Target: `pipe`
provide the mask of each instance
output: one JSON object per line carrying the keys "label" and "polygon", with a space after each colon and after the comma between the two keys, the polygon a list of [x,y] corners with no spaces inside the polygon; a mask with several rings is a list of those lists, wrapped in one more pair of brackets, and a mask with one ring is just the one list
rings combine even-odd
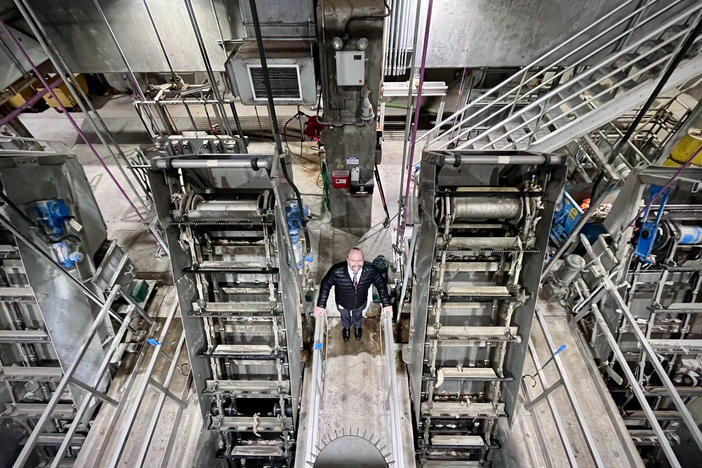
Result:
{"label": "pipe", "polygon": [[462,164],[479,165],[538,165],[545,164],[560,165],[564,161],[563,156],[556,154],[552,155],[546,154],[533,153],[504,155],[476,155],[472,154],[462,158],[460,153],[455,153],[444,156],[442,161],[435,163],[439,166],[452,165],[457,166]]}
{"label": "pipe", "polygon": [[[408,91],[406,112],[405,119],[405,128],[403,142],[403,158],[401,170],[399,193],[402,194],[404,175],[406,168],[409,172],[408,177],[411,177],[411,167],[407,167],[407,144],[409,140],[412,123],[411,119],[412,115],[414,98],[413,97],[413,82],[416,65],[416,57],[415,55],[417,46],[422,0],[417,0],[417,7],[415,13],[415,19],[413,39],[411,65],[408,80]],[[403,212],[403,200],[401,196],[398,197],[398,213]],[[402,217],[398,216],[397,225],[398,233],[402,224]],[[398,237],[398,248],[400,245],[400,237]]]}
{"label": "pipe", "polygon": [[88,140],[86,136],[65,107],[61,102],[58,97],[41,74],[25,50],[11,31],[4,21],[0,21],[1,26],[22,54],[31,67],[37,77],[52,96],[56,100],[58,105],[83,141],[89,148],[100,164],[115,184],[122,195],[128,202],[131,207],[136,213],[142,223],[147,224],[147,222],[141,213],[134,204],[108,167],[105,161],[98,153],[92,144]]}
{"label": "pipe", "polygon": [[212,92],[217,102],[214,108],[218,118],[227,134],[232,136],[232,132],[222,102],[223,101],[218,88],[217,83],[204,43],[195,15],[192,5],[191,0],[185,0],[185,4],[193,29],[198,46],[201,53],[211,86]]}
{"label": "pipe", "polygon": [[[7,115],[3,117],[0,121],[0,127],[4,126],[10,121],[17,117],[20,114],[27,108],[32,106],[45,96],[49,91],[49,89],[43,89],[27,101],[20,107],[15,109]],[[52,89],[60,84],[61,80],[61,77],[59,77],[53,81],[49,85],[50,89]]]}
{"label": "pipe", "polygon": [[[268,69],[267,63],[255,0],[249,0],[253,23],[256,36],[257,46],[262,68],[263,76],[267,94],[267,105],[272,124],[273,136],[278,154],[282,156],[284,154],[277,119]],[[297,187],[292,180],[288,172],[287,163],[287,158],[281,159],[281,166],[284,177],[290,186],[294,191],[300,212],[300,216],[305,242],[306,254],[311,253],[311,244],[309,234],[307,227],[307,221],[303,213],[304,207],[300,193]]]}
{"label": "pipe", "polygon": [[171,75],[171,80],[174,84],[179,80],[173,68],[164,45],[153,18],[149,7],[146,0],[142,0],[143,3],[146,10],[147,14],[157,38],[159,44],[162,51]]}
{"label": "pipe", "polygon": [[131,67],[128,62],[125,55],[107,18],[98,0],[93,0],[93,3],[101,16],[124,64],[127,68],[133,90],[135,91],[142,100],[146,100],[145,96]]}
{"label": "pipe", "polygon": [[[424,76],[426,65],[426,61],[433,3],[433,0],[429,0],[428,3],[427,17],[425,26],[423,48],[421,61],[420,72],[417,94],[417,99],[414,117],[414,126],[412,130],[412,141],[410,147],[408,166],[408,172],[406,180],[404,199],[406,204],[409,197],[412,174],[412,168],[414,160],[414,155],[417,139],[418,122],[422,98],[422,90],[424,82]],[[398,233],[398,239],[403,239],[407,216],[407,209],[406,206],[402,213],[402,222],[401,227]],[[410,83],[410,93],[412,88],[412,83]]]}

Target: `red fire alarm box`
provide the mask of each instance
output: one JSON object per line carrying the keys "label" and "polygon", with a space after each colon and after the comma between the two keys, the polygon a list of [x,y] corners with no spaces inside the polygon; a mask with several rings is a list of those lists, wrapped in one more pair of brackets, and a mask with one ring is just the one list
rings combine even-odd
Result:
{"label": "red fire alarm box", "polygon": [[350,175],[349,171],[343,170],[336,170],[332,172],[332,183],[333,187],[338,189],[341,188],[349,188],[350,184]]}

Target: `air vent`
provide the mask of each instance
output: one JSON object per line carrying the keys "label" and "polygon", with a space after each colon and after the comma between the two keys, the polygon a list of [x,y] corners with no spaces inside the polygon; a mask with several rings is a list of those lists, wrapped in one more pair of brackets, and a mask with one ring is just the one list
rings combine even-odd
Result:
{"label": "air vent", "polygon": [[[272,90],[273,98],[279,100],[302,100],[299,78],[299,71],[297,66],[276,65],[278,66],[268,66],[268,71]],[[252,87],[254,100],[263,100],[267,99],[267,92],[264,80],[262,67],[249,65],[248,69]]]}

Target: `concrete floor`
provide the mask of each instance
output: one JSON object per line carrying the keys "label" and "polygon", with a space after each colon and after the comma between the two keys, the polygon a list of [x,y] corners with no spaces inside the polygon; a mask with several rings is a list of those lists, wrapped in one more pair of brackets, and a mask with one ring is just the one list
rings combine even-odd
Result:
{"label": "concrete floor", "polygon": [[[123,199],[89,148],[78,139],[75,132],[63,115],[51,109],[39,114],[22,114],[21,121],[37,138],[58,141],[77,155],[85,170],[103,214],[110,238],[115,239],[125,248],[143,276],[167,274],[170,265],[133,211]],[[316,151],[312,144],[304,144],[303,158],[296,158],[293,167],[294,178],[313,216],[309,224],[315,261],[311,269],[313,278],[319,280],[331,264],[343,260],[349,247],[359,245],[369,261],[379,254],[391,258],[391,247],[396,219],[388,229],[381,226],[385,216],[377,190],[373,195],[372,224],[368,232],[360,236],[330,227],[328,213],[323,209]],[[611,402],[601,395],[601,385],[576,346],[564,316],[549,310],[547,320],[556,341],[569,345],[562,356],[590,428],[605,466],[631,466],[626,455],[632,447],[616,435],[622,424],[608,406]],[[375,421],[364,412],[349,410],[367,404],[372,406],[373,388],[360,378],[374,380],[381,379],[371,322],[362,343],[342,343],[338,329],[331,334],[341,343],[331,342],[335,356],[329,361],[330,369],[337,369],[348,388],[341,388],[337,399],[330,400],[328,408],[338,405],[340,419],[328,419],[323,429],[328,432],[342,425],[367,425],[375,433],[387,432],[384,421]],[[495,466],[539,467],[568,465],[550,412],[545,401],[534,408],[533,417],[520,408],[510,430],[504,420],[499,426],[498,437],[505,448],[496,457]],[[130,97],[118,96],[100,103],[100,114],[127,154],[141,144],[149,144],[150,140],[135,112]],[[401,182],[399,177],[402,154],[402,141],[388,136],[383,143],[383,161],[379,168],[391,217],[396,214]],[[563,421],[579,466],[594,466],[565,393],[561,388],[551,395]],[[195,435],[202,423],[191,393],[191,401],[178,430],[185,435],[173,460],[180,460],[186,466]],[[121,184],[126,185],[123,177],[80,113],[72,113],[73,117],[88,134],[97,151],[107,159],[107,165]],[[535,325],[532,336],[536,350],[544,363],[549,351]],[[258,121],[253,107],[237,106],[246,124],[256,126]],[[546,461],[537,439],[535,425],[541,426],[551,459]],[[272,152],[272,144],[251,142],[251,152]],[[140,412],[142,418],[150,418],[150,400],[146,400]],[[268,127],[265,109],[258,107],[262,128]],[[552,363],[545,373],[551,384],[556,380]],[[293,115],[297,109],[281,107],[278,116]],[[177,122],[184,122],[185,114],[172,111]],[[529,392],[534,399],[543,389],[538,385]],[[299,143],[290,141],[291,151],[299,154]],[[533,372],[533,364],[528,357],[524,372]],[[168,425],[168,411],[164,410],[160,424]],[[87,457],[92,449],[81,451],[81,457]],[[205,115],[194,108],[196,119]]]}

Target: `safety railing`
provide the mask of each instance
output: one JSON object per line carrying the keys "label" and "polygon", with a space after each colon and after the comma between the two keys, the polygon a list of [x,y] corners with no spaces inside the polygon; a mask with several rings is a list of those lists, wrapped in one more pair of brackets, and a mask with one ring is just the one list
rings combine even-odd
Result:
{"label": "safety railing", "polygon": [[305,456],[306,463],[310,465],[314,465],[314,456],[319,438],[319,424],[320,413],[322,409],[322,398],[324,390],[324,385],[325,363],[327,355],[328,320],[326,313],[315,318],[315,328],[312,363],[311,370],[310,392],[308,401],[310,405],[307,414],[307,426]]}
{"label": "safety railing", "polygon": [[394,464],[392,465],[397,468],[404,468],[404,461],[402,419],[402,408],[400,402],[399,392],[397,378],[397,371],[395,347],[393,336],[393,330],[392,313],[384,310],[381,315],[380,326],[381,330],[380,334],[383,346],[386,376],[388,385],[386,396],[386,404],[390,417],[390,432]]}
{"label": "safety railing", "polygon": [[[647,395],[635,373],[628,363],[624,354],[597,304],[601,296],[598,291],[604,292],[615,303],[623,322],[636,340],[638,349],[642,350],[641,364],[648,363],[659,380],[665,392],[660,395],[670,399],[688,430],[691,438],[700,450],[702,450],[702,433],[663,365],[659,356],[654,349],[645,333],[641,329],[627,302],[620,293],[620,285],[615,283],[613,277],[622,265],[616,264],[611,269],[611,273],[606,269],[599,256],[594,252],[591,243],[581,234],[580,240],[591,262],[589,270],[596,280],[596,286],[588,286],[583,279],[579,279],[576,289],[580,292],[582,299],[574,310],[582,310],[572,319],[576,322],[591,313],[594,317],[598,334],[604,336],[616,362],[620,363],[621,370],[634,396],[640,405],[663,453],[672,467],[680,467],[681,465],[671,445],[665,430],[657,418],[656,413],[647,399]],[[626,253],[621,258],[628,258]]]}
{"label": "safety railing", "polygon": [[[559,120],[567,120],[572,126],[574,112],[581,109],[584,114],[604,98],[630,83],[634,85],[636,80],[644,74],[662,69],[677,51],[677,47],[664,48],[669,45],[682,42],[693,25],[689,24],[670,34],[663,34],[675,25],[680,25],[701,9],[702,5],[684,0],[666,2],[651,0],[617,20],[616,15],[632,1],[624,2],[612,11],[505,80],[439,123],[417,140],[427,139],[427,145],[437,144],[439,149],[456,146],[460,149],[480,141],[506,123],[512,122],[507,131],[481,147],[484,148],[504,140],[504,147],[526,147],[548,139],[548,126]],[[615,22],[577,47],[570,48],[582,36],[605,25],[611,21]],[[594,90],[587,97],[582,95],[605,80],[612,80],[613,84],[600,91]],[[547,66],[540,66],[547,58],[563,51],[567,52]],[[580,103],[564,111],[558,107],[574,99],[583,99]],[[638,69],[629,73],[622,80],[614,76],[638,64]],[[656,39],[655,45],[637,53],[644,43]],[[661,18],[666,20],[654,28],[653,21]],[[532,72],[537,65],[541,71]],[[520,84],[509,88],[514,81]],[[620,48],[624,40],[630,41]],[[592,62],[598,62],[593,66],[588,66]],[[599,70],[603,73],[594,77]],[[450,124],[446,130],[441,129]],[[584,68],[583,72],[575,73]]]}
{"label": "safety railing", "polygon": [[[108,464],[101,466],[116,466],[124,449],[124,445],[135,419],[145,392],[149,385],[161,392],[139,452],[139,467],[144,462],[165,398],[170,396],[179,406],[181,411],[186,406],[184,399],[190,386],[190,378],[186,386],[186,391],[181,399],[167,389],[174,372],[176,359],[184,344],[184,334],[181,335],[164,382],[160,383],[151,376],[156,360],[161,353],[161,345],[165,340],[172,320],[178,308],[175,302],[160,330],[159,339],[150,338],[157,328],[157,324],[119,285],[115,285],[87,332],[72,364],[65,369],[62,379],[57,385],[50,400],[14,463],[13,468],[24,467],[30,459],[33,451],[40,439],[47,424],[51,420],[64,391],[69,384],[77,386],[87,392],[76,411],[72,422],[66,431],[59,434],[62,440],[49,467],[58,467],[65,457],[78,428],[88,409],[96,398],[108,405],[115,407],[115,414],[120,417],[128,401],[137,400],[130,408],[126,422],[121,425],[121,432]],[[130,323],[139,314],[151,326],[143,339],[154,347],[151,359],[144,374],[142,382],[135,397],[129,391],[125,391],[119,402],[115,400],[100,389],[105,379],[109,364],[130,327]],[[115,314],[111,311],[114,302],[120,297],[129,304],[118,331],[102,346],[110,345],[104,352],[104,356],[91,382],[86,382],[76,379],[74,375],[98,332],[109,316]],[[116,428],[116,424],[110,424],[110,433]],[[100,450],[100,456],[108,444],[103,444]],[[168,442],[172,444],[172,434]]]}

